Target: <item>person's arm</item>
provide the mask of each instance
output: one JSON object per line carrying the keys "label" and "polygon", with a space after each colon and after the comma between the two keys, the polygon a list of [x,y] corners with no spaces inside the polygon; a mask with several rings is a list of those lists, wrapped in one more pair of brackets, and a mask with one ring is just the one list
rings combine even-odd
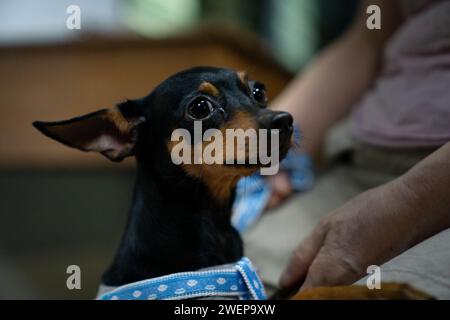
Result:
{"label": "person's arm", "polygon": [[[324,138],[328,130],[341,119],[348,115],[355,102],[362,96],[373,83],[378,71],[385,44],[389,38],[395,31],[401,21],[396,0],[365,0],[348,31],[343,35],[332,45],[324,50],[310,65],[306,70],[297,76],[289,85],[270,105],[273,109],[291,112],[296,122],[300,126],[301,134],[300,150],[312,157],[316,166],[320,166],[321,151]],[[277,175],[268,177],[272,193],[267,205],[269,209],[278,205],[293,193],[287,174],[281,171]],[[366,8],[372,4],[380,6],[381,10],[382,30],[368,30],[366,26]]]}
{"label": "person's arm", "polygon": [[[372,84],[377,74],[384,46],[387,40],[393,33],[400,20],[396,6],[396,1],[390,0],[377,0],[375,1],[365,1],[357,14],[356,18],[347,32],[332,45],[324,50],[310,65],[306,70],[295,78],[290,84],[271,104],[273,108],[290,112],[300,127],[304,137],[301,147],[305,152],[318,159],[322,143],[327,130],[340,119],[347,115],[354,104]],[[368,30],[366,26],[366,8],[371,4],[376,4],[380,6],[382,14],[382,30]]]}
{"label": "person's arm", "polygon": [[359,195],[325,218],[308,238],[301,243],[295,251],[289,264],[280,281],[281,287],[289,287],[300,283],[304,280],[301,290],[322,286],[347,285],[366,275],[366,268],[370,265],[380,265],[418,243],[450,227],[450,142],[449,142],[412,168],[409,172],[393,181]]}
{"label": "person's arm", "polygon": [[450,142],[449,142],[415,166],[406,174],[399,179],[405,191],[411,211],[410,218],[414,221],[410,231],[415,236],[410,240],[413,245],[447,228],[450,228]]}

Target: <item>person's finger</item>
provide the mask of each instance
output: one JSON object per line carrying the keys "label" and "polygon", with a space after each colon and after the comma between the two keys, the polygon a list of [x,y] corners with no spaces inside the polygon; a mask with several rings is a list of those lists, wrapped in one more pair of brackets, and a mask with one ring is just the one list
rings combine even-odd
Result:
{"label": "person's finger", "polygon": [[277,193],[283,198],[287,197],[291,195],[293,191],[292,186],[290,182],[288,174],[285,172],[280,172],[276,175],[268,178],[272,187],[272,190]]}
{"label": "person's finger", "polygon": [[299,292],[316,287],[344,285],[350,284],[359,279],[362,275],[360,271],[354,265],[350,260],[344,258],[343,254],[340,253],[335,250],[328,247],[324,246],[319,252],[308,270],[304,283],[303,283]]}
{"label": "person's finger", "polygon": [[271,187],[272,193],[270,198],[266,206],[266,209],[273,209],[281,203],[288,197],[292,194],[293,190],[291,185],[287,173],[281,172],[276,175],[268,177],[267,179]]}
{"label": "person's finger", "polygon": [[330,274],[327,275],[328,272],[333,272],[331,271],[334,267],[333,264],[333,260],[328,259],[327,270],[325,266],[327,260],[326,253],[324,258],[323,250],[318,252],[317,256],[315,258],[312,262],[308,270],[304,281],[299,291],[302,292],[308,289],[321,286],[325,286],[329,283],[331,278]]}
{"label": "person's finger", "polygon": [[315,228],[313,233],[306,238],[295,250],[287,267],[281,276],[279,284],[281,288],[289,288],[299,283],[306,275],[310,266],[321,248],[326,234],[326,229],[321,225]]}
{"label": "person's finger", "polygon": [[268,202],[266,206],[266,209],[272,209],[279,205],[283,200],[283,199],[278,193],[274,192],[273,191]]}

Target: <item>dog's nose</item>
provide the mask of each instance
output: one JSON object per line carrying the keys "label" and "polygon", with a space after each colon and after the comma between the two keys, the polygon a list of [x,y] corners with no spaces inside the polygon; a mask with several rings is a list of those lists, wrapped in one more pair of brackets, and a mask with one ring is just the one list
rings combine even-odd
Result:
{"label": "dog's nose", "polygon": [[271,120],[270,127],[270,129],[279,129],[281,133],[282,132],[292,132],[293,128],[293,118],[290,113],[284,112],[280,112],[275,114]]}

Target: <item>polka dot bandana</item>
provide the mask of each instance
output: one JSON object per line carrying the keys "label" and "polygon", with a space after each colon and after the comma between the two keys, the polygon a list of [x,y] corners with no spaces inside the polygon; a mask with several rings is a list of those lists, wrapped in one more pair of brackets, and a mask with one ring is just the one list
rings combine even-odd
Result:
{"label": "polka dot bandana", "polygon": [[244,257],[234,265],[227,267],[203,271],[178,273],[128,284],[117,288],[100,296],[97,300],[176,300],[209,297],[227,297],[245,300],[265,300],[267,299],[263,285],[255,269],[249,259]]}

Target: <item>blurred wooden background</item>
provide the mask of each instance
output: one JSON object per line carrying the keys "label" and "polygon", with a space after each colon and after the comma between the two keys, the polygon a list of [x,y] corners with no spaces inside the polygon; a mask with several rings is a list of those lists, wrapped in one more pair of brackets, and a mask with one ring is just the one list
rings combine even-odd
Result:
{"label": "blurred wooden background", "polygon": [[[0,167],[53,168],[63,168],[110,167],[114,165],[96,154],[86,154],[63,146],[43,136],[34,129],[31,124],[34,120],[52,121],[66,119],[113,105],[127,98],[138,98],[148,94],[156,85],[172,74],[183,69],[199,65],[213,65],[248,71],[252,77],[264,82],[268,88],[270,97],[274,97],[286,84],[290,78],[289,74],[274,63],[264,46],[259,41],[247,34],[209,30],[203,30],[191,35],[161,40],[131,39],[93,39],[77,43],[7,48],[0,48],[0,125],[2,134],[0,136]],[[127,165],[121,167],[129,167],[133,161],[127,161]]]}

